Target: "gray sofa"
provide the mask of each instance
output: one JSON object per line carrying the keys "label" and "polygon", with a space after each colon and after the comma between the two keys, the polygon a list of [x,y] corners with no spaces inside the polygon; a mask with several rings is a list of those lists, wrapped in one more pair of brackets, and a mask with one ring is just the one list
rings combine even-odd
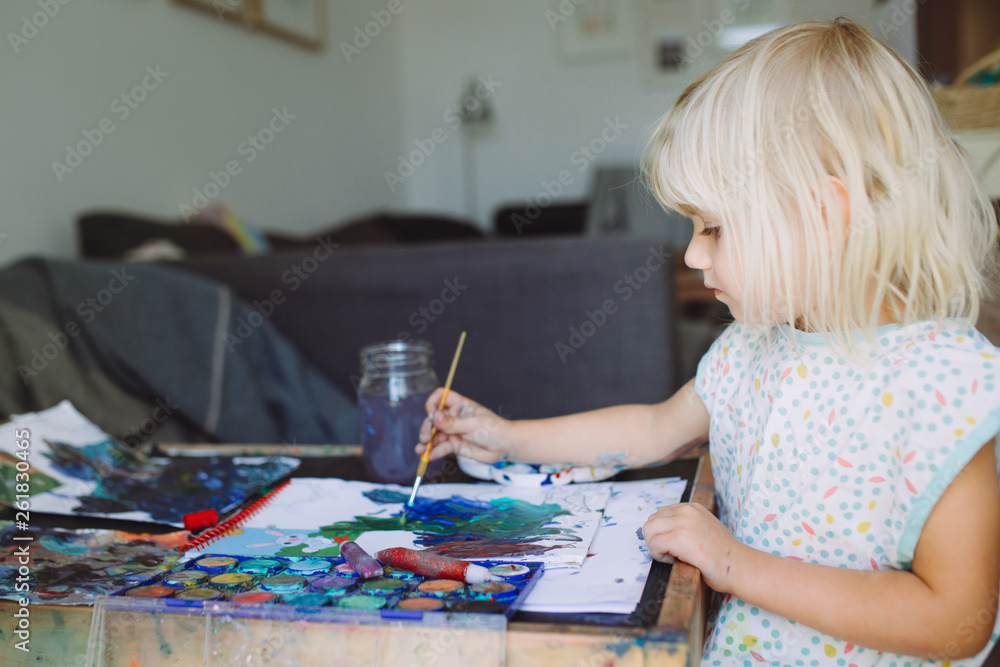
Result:
{"label": "gray sofa", "polygon": [[[67,399],[105,431],[133,445],[149,439],[170,442],[355,442],[358,426],[355,391],[362,345],[400,338],[428,340],[436,350],[436,371],[442,380],[461,330],[469,332],[454,387],[507,417],[526,418],[549,416],[629,402],[656,402],[668,397],[678,386],[678,365],[686,375],[699,350],[677,343],[673,259],[658,242],[622,237],[560,237],[337,246],[324,236],[307,245],[262,256],[210,255],[159,264],[28,258],[0,270],[0,363],[13,370],[0,385],[0,416],[43,409]],[[678,364],[675,349],[690,349],[693,357]]]}
{"label": "gray sofa", "polygon": [[[424,339],[434,345],[437,374],[443,380],[460,332],[466,329],[468,337],[453,387],[507,416],[526,418],[550,416],[626,402],[655,402],[667,397],[679,386],[672,260],[659,242],[607,236],[595,238],[523,238],[485,242],[442,242],[397,246],[334,246],[321,236],[312,247],[257,257],[228,256],[192,258],[174,266],[225,283],[251,304],[271,323],[298,347],[304,357],[340,388],[353,397],[359,370],[358,350],[366,343],[399,338]],[[254,323],[247,321],[242,333],[250,333]]]}

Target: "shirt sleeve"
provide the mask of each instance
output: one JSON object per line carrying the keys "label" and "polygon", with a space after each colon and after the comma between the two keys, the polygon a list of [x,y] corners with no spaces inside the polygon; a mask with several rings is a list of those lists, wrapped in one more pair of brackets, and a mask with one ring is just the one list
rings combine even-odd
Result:
{"label": "shirt sleeve", "polygon": [[715,396],[720,378],[729,373],[727,366],[731,359],[730,355],[734,354],[734,343],[738,340],[742,330],[738,323],[732,323],[723,332],[713,343],[701,359],[698,365],[695,378],[695,389],[696,393],[711,414]]}
{"label": "shirt sleeve", "polygon": [[876,404],[892,419],[898,419],[903,426],[896,433],[896,443],[888,451],[893,463],[895,501],[901,512],[902,529],[898,544],[898,560],[907,567],[912,563],[916,545],[927,519],[944,492],[978,451],[1000,432],[1000,393],[997,386],[997,349],[974,330],[942,332],[937,339],[929,339],[915,345],[899,364],[902,368]]}

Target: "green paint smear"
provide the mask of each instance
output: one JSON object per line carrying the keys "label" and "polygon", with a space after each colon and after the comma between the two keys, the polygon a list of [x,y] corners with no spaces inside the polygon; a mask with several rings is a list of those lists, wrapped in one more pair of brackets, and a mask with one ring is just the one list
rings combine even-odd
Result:
{"label": "green paint smear", "polygon": [[353,521],[344,521],[321,527],[318,535],[337,538],[346,531],[407,531],[416,534],[415,544],[437,552],[463,557],[489,557],[544,553],[554,547],[535,544],[540,540],[559,539],[576,542],[581,539],[570,532],[549,524],[557,517],[572,513],[555,503],[536,505],[519,499],[503,498],[484,501],[457,496],[444,499],[418,498],[413,508],[404,514],[402,504],[408,498],[400,492],[377,489],[364,495],[377,502],[400,505],[398,513],[386,516],[356,516]]}

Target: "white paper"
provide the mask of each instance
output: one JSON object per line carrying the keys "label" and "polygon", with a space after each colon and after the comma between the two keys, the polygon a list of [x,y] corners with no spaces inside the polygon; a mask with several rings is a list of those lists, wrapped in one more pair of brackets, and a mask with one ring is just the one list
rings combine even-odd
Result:
{"label": "white paper", "polygon": [[652,560],[644,540],[639,538],[636,531],[657,508],[679,502],[687,486],[684,479],[666,479],[612,483],[613,493],[605,507],[604,517],[591,546],[591,555],[579,570],[547,569],[521,608],[525,611],[553,613],[631,613],[640,601]]}

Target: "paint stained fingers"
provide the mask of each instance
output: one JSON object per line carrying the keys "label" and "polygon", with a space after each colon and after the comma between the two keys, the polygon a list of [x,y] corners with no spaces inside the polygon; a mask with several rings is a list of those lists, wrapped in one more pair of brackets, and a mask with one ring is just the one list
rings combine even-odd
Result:
{"label": "paint stained fingers", "polygon": [[[419,433],[419,443],[422,445],[426,443],[430,440],[433,426],[432,414],[428,414],[422,423]],[[422,451],[422,449],[418,451]]]}
{"label": "paint stained fingers", "polygon": [[659,561],[671,556],[699,568],[706,583],[716,591],[729,593],[735,572],[750,548],[743,544],[703,505],[688,502],[661,508],[651,516],[643,526],[643,533],[652,556]]}
{"label": "paint stained fingers", "polygon": [[430,394],[425,402],[425,408],[428,414],[433,414],[437,409],[440,402],[441,396],[444,390],[443,387],[439,387]]}
{"label": "paint stained fingers", "polygon": [[661,508],[648,519],[642,528],[642,533],[653,558],[659,561],[671,561],[674,555],[672,548],[677,548],[674,544],[675,535],[670,534],[675,524],[670,517],[661,514],[665,508]]}

